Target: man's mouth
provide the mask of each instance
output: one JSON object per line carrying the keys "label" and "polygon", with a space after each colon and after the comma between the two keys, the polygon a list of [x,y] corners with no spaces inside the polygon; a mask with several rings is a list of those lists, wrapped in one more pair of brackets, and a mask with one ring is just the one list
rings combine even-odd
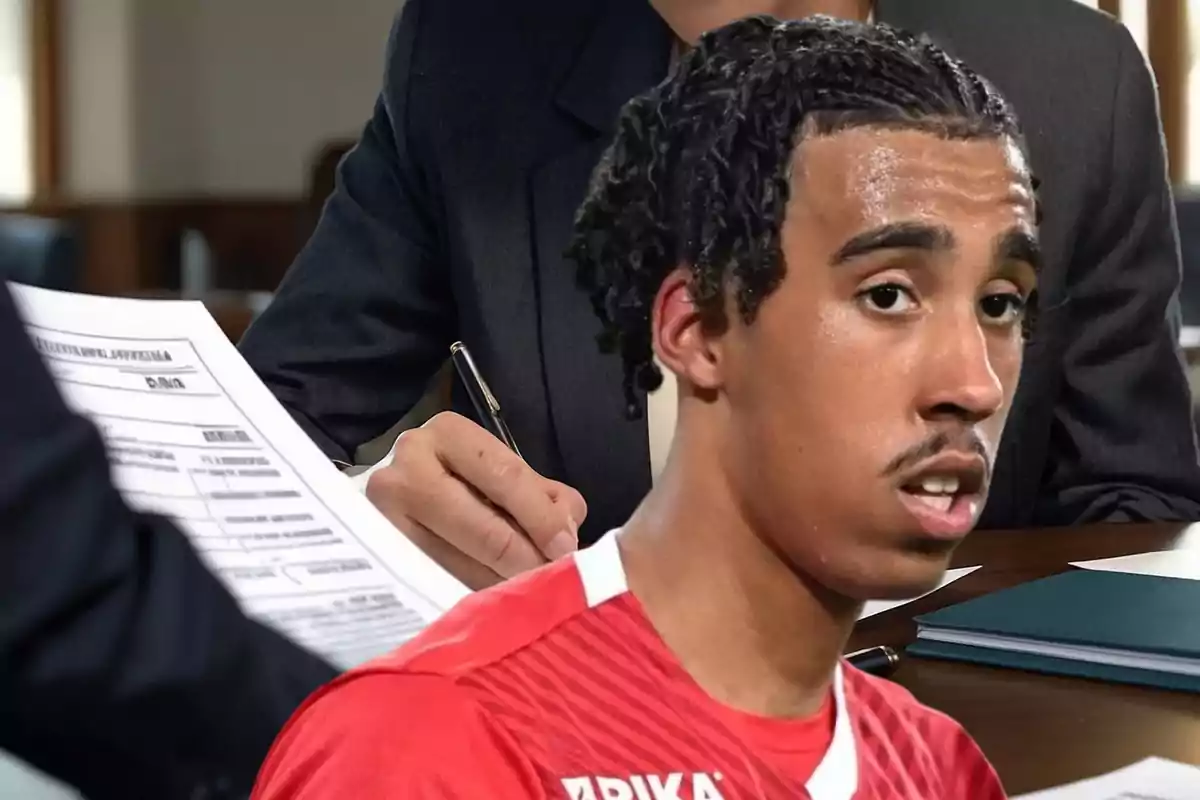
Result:
{"label": "man's mouth", "polygon": [[950,540],[962,538],[974,527],[985,498],[987,479],[987,463],[980,455],[972,453],[948,452],[923,463],[909,473],[899,487],[900,498],[906,509],[925,533],[931,537]]}
{"label": "man's mouth", "polygon": [[924,477],[920,481],[903,486],[902,490],[912,495],[914,499],[927,505],[932,509],[940,513],[946,513],[951,507],[960,491],[960,479],[952,474],[947,476],[932,476]]}

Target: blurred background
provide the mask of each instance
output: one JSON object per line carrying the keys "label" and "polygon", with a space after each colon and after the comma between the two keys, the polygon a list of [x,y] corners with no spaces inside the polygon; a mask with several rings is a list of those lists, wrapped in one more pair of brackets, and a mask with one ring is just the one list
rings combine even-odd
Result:
{"label": "blurred background", "polygon": [[[354,0],[352,8],[332,0],[0,0],[0,266],[6,277],[40,285],[111,294],[202,298],[234,340],[263,305],[307,236],[332,185],[334,168],[367,118],[380,85],[384,46],[391,21],[403,0]],[[1189,187],[1200,182],[1200,76],[1192,56],[1200,42],[1200,0],[1080,0],[1122,18],[1152,64],[1159,81],[1162,113],[1179,200],[1187,280],[1183,300],[1187,323],[1200,324],[1200,249],[1200,202]]]}
{"label": "blurred background", "polygon": [[350,5],[323,0],[0,0],[0,261],[9,277],[43,285],[102,293],[205,296],[231,336],[237,336],[263,297],[246,293],[273,289],[306,237],[332,184],[334,166],[369,115],[380,84],[385,42],[400,0],[356,0]]}
{"label": "blurred background", "polygon": [[[52,288],[121,295],[202,299],[233,341],[261,309],[310,232],[333,185],[335,167],[368,117],[379,89],[387,33],[401,0],[17,0],[0,0],[0,277]],[[1200,106],[1200,0],[1078,0],[1117,16],[1126,24],[1155,71],[1183,242],[1185,344],[1193,370],[1193,395],[1200,398]],[[34,780],[17,766],[0,764],[0,798],[71,797]]]}

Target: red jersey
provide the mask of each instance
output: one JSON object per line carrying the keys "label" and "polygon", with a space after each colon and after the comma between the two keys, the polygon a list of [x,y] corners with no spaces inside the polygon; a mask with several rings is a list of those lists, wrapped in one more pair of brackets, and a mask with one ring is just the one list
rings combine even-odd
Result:
{"label": "red jersey", "polygon": [[824,710],[806,721],[764,718],[731,709],[708,696],[689,676],[655,632],[636,599],[628,591],[615,533],[577,555],[470,597],[393,654],[348,673],[313,695],[283,729],[260,773],[253,800],[727,800],[810,798],[814,800],[1000,800],[1005,797],[997,776],[976,745],[955,721],[918,703],[905,689],[843,665],[836,670],[831,697]]}

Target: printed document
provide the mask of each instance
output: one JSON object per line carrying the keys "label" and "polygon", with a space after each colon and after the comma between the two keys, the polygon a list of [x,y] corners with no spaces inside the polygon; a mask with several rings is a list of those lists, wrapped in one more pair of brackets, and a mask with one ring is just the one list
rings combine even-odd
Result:
{"label": "printed document", "polygon": [[201,303],[87,296],[10,285],[32,338],[70,405],[93,420],[106,438],[114,481],[132,507],[174,518],[210,568],[236,596],[246,612],[344,669],[397,648],[469,591],[404,537],[340,474],[262,384]]}
{"label": "printed document", "polygon": [[1200,797],[1200,768],[1152,757],[1105,775],[1021,796],[1012,800],[1195,800]]}

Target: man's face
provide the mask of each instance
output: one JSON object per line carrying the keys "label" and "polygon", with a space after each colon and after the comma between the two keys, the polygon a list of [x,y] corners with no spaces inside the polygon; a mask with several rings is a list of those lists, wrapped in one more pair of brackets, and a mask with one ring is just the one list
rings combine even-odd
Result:
{"label": "man's face", "polygon": [[723,397],[727,407],[722,461],[753,524],[796,569],[836,592],[860,599],[910,596],[933,587],[947,566],[951,551],[977,520],[1021,367],[1023,306],[1035,286],[1035,205],[1023,156],[1010,140],[947,141],[927,133],[859,128],[802,142],[795,155],[792,198],[781,235],[787,275],[749,326],[731,312],[731,327],[721,336]]}

